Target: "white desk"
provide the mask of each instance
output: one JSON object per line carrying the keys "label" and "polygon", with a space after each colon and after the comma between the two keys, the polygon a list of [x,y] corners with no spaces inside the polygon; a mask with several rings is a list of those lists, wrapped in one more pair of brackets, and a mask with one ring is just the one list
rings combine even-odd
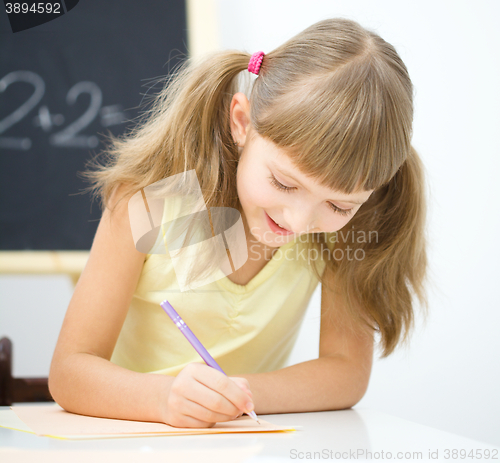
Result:
{"label": "white desk", "polygon": [[[251,457],[245,457],[244,461],[250,463],[347,459],[401,460],[406,461],[478,461],[478,458],[460,458],[460,451],[465,451],[467,455],[481,451],[483,457],[479,461],[500,461],[500,450],[494,446],[417,424],[370,409],[355,408],[341,411],[271,415],[261,415],[266,420],[275,424],[292,425],[297,428],[297,432],[277,433],[253,433],[183,436],[144,437],[78,441],[54,439],[0,427],[0,447],[11,447],[34,450],[79,451],[105,451],[109,455],[108,462],[117,461],[109,451],[126,451],[138,456],[134,461],[150,462],[154,452],[166,451],[176,453],[185,452],[186,457],[193,452],[203,450],[209,455],[227,449],[246,450]],[[485,450],[490,450],[490,458],[485,458]],[[203,463],[211,458],[197,460]],[[434,452],[430,457],[429,451]]]}

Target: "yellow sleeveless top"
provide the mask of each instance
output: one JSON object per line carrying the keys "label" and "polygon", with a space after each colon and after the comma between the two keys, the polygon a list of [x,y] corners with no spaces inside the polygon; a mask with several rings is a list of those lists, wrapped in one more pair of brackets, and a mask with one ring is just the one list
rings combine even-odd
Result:
{"label": "yellow sleeveless top", "polygon": [[[131,371],[176,375],[190,362],[204,362],[199,355],[161,307],[160,303],[166,298],[228,376],[242,374],[273,371],[284,367],[295,342],[305,312],[311,297],[319,282],[307,262],[307,243],[297,239],[280,247],[255,277],[246,285],[238,285],[226,277],[192,290],[181,292],[169,254],[147,254],[137,286],[110,361]],[[325,264],[320,255],[319,272],[323,272]],[[169,212],[165,211],[162,223],[166,223]],[[328,248],[332,248],[331,241],[327,240]]]}

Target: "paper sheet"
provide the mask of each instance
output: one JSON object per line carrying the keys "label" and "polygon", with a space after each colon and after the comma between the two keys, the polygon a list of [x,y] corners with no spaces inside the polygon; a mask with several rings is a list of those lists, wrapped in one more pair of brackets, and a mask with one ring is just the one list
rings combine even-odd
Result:
{"label": "paper sheet", "polygon": [[[121,437],[138,437],[168,435],[180,435],[255,432],[291,431],[296,429],[288,426],[277,426],[259,418],[260,425],[246,415],[229,422],[217,423],[213,428],[177,428],[161,423],[101,418],[75,414],[66,411],[57,404],[46,404],[48,405],[14,406],[10,408],[17,415],[17,422],[12,416],[8,417],[4,414],[0,414],[0,426],[27,431],[42,436],[70,439],[87,439]],[[20,425],[19,419],[26,425],[23,429]]]}

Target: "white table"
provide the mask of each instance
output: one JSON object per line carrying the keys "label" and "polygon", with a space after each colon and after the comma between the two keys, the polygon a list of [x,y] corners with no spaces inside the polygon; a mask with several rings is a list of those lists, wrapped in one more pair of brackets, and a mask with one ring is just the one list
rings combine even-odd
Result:
{"label": "white table", "polygon": [[[34,450],[99,451],[121,451],[136,452],[139,457],[136,461],[150,461],[155,452],[166,451],[176,453],[181,452],[188,456],[193,452],[206,451],[207,455],[228,449],[239,450],[253,456],[245,457],[244,461],[249,463],[291,461],[332,460],[336,459],[426,461],[500,461],[500,450],[494,446],[411,422],[370,409],[356,408],[338,411],[272,415],[262,415],[263,419],[275,424],[296,426],[297,431],[284,433],[253,433],[183,436],[142,437],[77,441],[55,439],[0,427],[0,447],[11,447]],[[476,457],[481,451],[482,459],[470,458],[471,450]],[[465,451],[468,458],[460,458],[460,453]],[[108,462],[114,461],[113,454],[109,453]],[[485,458],[485,450],[489,450],[490,458]]]}

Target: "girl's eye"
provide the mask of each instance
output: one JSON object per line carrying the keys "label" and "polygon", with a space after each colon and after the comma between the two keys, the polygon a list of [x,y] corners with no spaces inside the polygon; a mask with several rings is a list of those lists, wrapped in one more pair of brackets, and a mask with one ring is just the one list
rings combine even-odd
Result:
{"label": "girl's eye", "polygon": [[[294,187],[289,187],[282,184],[272,175],[270,178],[271,184],[281,191],[290,192],[296,188]],[[336,212],[342,215],[347,216],[351,214],[352,213],[352,209],[345,210],[338,207],[331,203],[329,203],[330,207]]]}
{"label": "girl's eye", "polygon": [[273,176],[270,177],[271,183],[272,184],[278,189],[283,191],[290,192],[295,188],[291,187],[288,187],[282,184]]}
{"label": "girl's eye", "polygon": [[334,211],[337,212],[342,215],[347,216],[351,214],[352,213],[352,209],[345,210],[338,207],[331,203],[329,203],[329,204]]}

